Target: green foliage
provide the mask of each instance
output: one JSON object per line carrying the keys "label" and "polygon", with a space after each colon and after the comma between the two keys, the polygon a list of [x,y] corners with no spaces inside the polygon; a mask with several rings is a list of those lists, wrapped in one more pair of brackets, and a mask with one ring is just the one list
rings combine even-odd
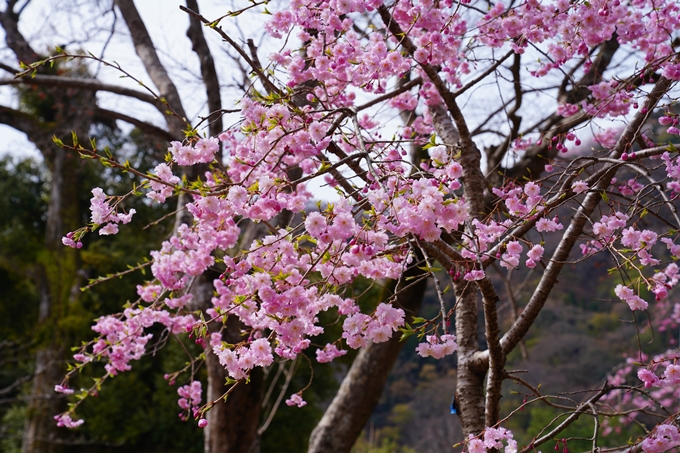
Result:
{"label": "green foliage", "polygon": [[[49,194],[49,173],[34,160],[19,160],[6,157],[0,160],[0,213],[0,293],[0,389],[13,388],[2,396],[7,400],[29,393],[30,382],[20,386],[12,386],[30,374],[34,358],[32,354],[42,341],[57,341],[64,351],[95,334],[90,329],[93,319],[104,314],[119,311],[126,300],[136,297],[135,286],[144,277],[138,272],[121,279],[115,278],[81,294],[76,289],[87,284],[88,279],[125,270],[141,261],[171,230],[172,218],[140,233],[124,227],[116,237],[87,236],[83,250],[61,249],[54,253],[45,248],[45,227]],[[164,356],[178,352],[174,350],[140,362],[139,367],[108,382],[99,397],[81,406],[88,422],[76,434],[94,446],[87,451],[102,451],[103,445],[126,445],[130,451],[202,451],[202,431],[194,424],[179,421],[176,387],[169,387],[162,377],[165,372],[179,368],[167,366]],[[19,447],[26,403],[21,398],[12,404],[0,405],[2,451],[13,451]],[[127,138],[107,127],[101,126],[97,129],[99,142],[115,149],[135,149],[135,163],[150,165],[156,161],[154,147],[142,146],[144,139],[139,135]],[[108,193],[124,193],[130,189],[132,180],[103,170],[96,162],[86,162],[83,169],[82,187],[102,187]],[[47,278],[59,283],[57,299],[70,302],[53,306],[53,321],[37,326],[39,297],[35,282],[41,262]],[[169,207],[150,207],[141,199],[133,199],[125,207],[138,209],[133,222],[146,224],[168,213]],[[78,192],[78,208],[83,214],[81,225],[89,221],[90,190]],[[92,376],[83,375],[74,385],[90,386]],[[103,368],[95,370],[103,376]]]}
{"label": "green foliage", "polygon": [[21,453],[21,439],[26,413],[26,407],[23,405],[15,405],[8,409],[0,419],[0,452],[7,453]]}
{"label": "green foliage", "polygon": [[363,436],[359,438],[357,442],[352,449],[350,453],[418,453],[416,450],[408,446],[400,445],[393,438],[387,437],[381,438],[381,432],[377,433],[378,439],[367,439]]}
{"label": "green foliage", "polygon": [[[171,370],[183,366],[176,360],[184,354],[174,341],[154,355],[146,357],[134,365],[132,370],[107,381],[98,397],[88,399],[79,410],[79,414],[87,420],[81,431],[87,437],[103,444],[112,444],[147,452],[188,453],[203,451],[202,431],[193,420],[182,422],[177,415],[181,410],[177,405],[177,386],[185,383],[181,382],[171,387],[163,377],[163,370]],[[84,376],[79,380],[88,386],[91,382],[88,377]],[[102,368],[92,372],[101,374]]]}
{"label": "green foliage", "polygon": [[46,174],[42,168],[32,159],[19,160],[7,156],[0,158],[0,210],[1,214],[0,219],[0,267],[11,269],[15,271],[26,271],[28,267],[34,260],[44,241],[47,200]]}

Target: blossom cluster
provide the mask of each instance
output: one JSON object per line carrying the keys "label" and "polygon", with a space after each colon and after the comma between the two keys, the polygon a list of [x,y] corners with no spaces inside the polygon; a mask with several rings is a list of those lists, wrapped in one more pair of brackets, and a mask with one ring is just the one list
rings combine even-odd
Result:
{"label": "blossom cluster", "polygon": [[419,344],[416,348],[416,352],[422,357],[432,357],[436,359],[440,359],[451,354],[457,350],[456,338],[455,335],[450,335],[446,334],[439,337],[435,335],[430,335],[426,337],[427,343],[424,342]]}
{"label": "blossom cluster", "polygon": [[295,394],[291,395],[291,397],[285,401],[286,405],[291,406],[304,407],[307,403],[298,392]]}
{"label": "blossom cluster", "polygon": [[85,421],[83,419],[73,420],[69,413],[65,413],[54,416],[58,427],[75,428],[82,425]]}
{"label": "blossom cluster", "polygon": [[[91,216],[90,220],[94,228],[99,228],[99,235],[110,235],[117,234],[119,230],[118,223],[128,224],[137,210],[131,209],[125,214],[117,212],[117,208],[110,205],[111,198],[106,195],[101,188],[96,188],[92,189],[93,196],[90,200],[90,208]],[[68,247],[77,248],[82,248],[82,242],[75,240],[76,236],[75,232],[70,232],[62,238],[62,243]]]}
{"label": "blossom cluster", "polygon": [[144,353],[147,344],[153,335],[144,331],[156,323],[166,326],[172,334],[178,334],[186,331],[186,327],[194,324],[195,320],[192,315],[172,316],[168,311],[146,308],[127,308],[121,317],[110,315],[99,318],[92,329],[100,335],[99,339],[94,343],[89,354],[78,353],[73,357],[79,362],[89,362],[94,357],[107,359],[105,369],[109,375],[113,376],[130,369],[130,361],[140,359]]}
{"label": "blossom cluster", "polygon": [[349,346],[356,349],[367,346],[370,341],[377,343],[385,342],[391,338],[393,332],[403,325],[404,319],[404,311],[387,304],[381,302],[378,306],[373,317],[360,313],[355,313],[348,316],[343,323],[343,332],[342,336],[346,341]]}
{"label": "blossom cluster", "polygon": [[189,384],[178,388],[177,392],[180,397],[178,401],[178,405],[184,412],[180,413],[180,417],[186,418],[186,413],[191,413],[196,419],[198,416],[198,412],[202,397],[202,386],[200,381],[193,381]]}
{"label": "blossom cluster", "polygon": [[[613,375],[608,377],[609,384],[616,386],[643,382],[645,391],[649,392],[649,397],[644,393],[632,392],[621,389],[613,390],[603,398],[603,402],[626,414],[618,419],[624,426],[632,422],[642,413],[638,410],[630,410],[630,408],[645,410],[662,409],[666,411],[677,411],[677,402],[680,397],[680,365],[676,364],[680,357],[680,353],[674,350],[670,350],[652,357],[642,354],[637,359],[648,362],[647,367],[639,367],[639,362],[629,357],[626,361],[625,365],[617,369]],[[659,443],[666,435],[661,435],[659,441],[650,441],[642,444],[644,451],[649,452],[662,452],[667,450],[656,450],[652,448],[661,448],[666,444]],[[605,420],[603,434],[607,434],[614,430],[621,432],[621,425],[611,426],[609,420]],[[659,433],[664,433],[667,428],[663,428]],[[653,436],[649,439],[653,439],[658,436]],[[657,428],[665,426],[661,424]]]}
{"label": "blossom cluster", "polygon": [[242,379],[248,375],[250,370],[257,366],[261,367],[265,367],[273,363],[273,358],[271,346],[267,340],[263,338],[257,339],[247,346],[243,345],[239,346],[234,349],[230,348],[226,343],[221,341],[221,334],[215,332],[211,337],[211,346],[213,351],[218,358],[221,365],[225,367],[229,374],[234,379]]}
{"label": "blossom cluster", "polygon": [[518,451],[517,446],[517,442],[514,440],[512,432],[504,428],[497,428],[489,427],[484,430],[483,438],[478,438],[470,434],[467,444],[467,451],[470,453],[486,453],[491,451],[495,451],[509,453],[515,453]]}
{"label": "blossom cluster", "polygon": [[642,441],[641,446],[642,450],[646,453],[664,453],[674,448],[680,447],[680,433],[675,425],[665,423],[657,426],[651,435]]}

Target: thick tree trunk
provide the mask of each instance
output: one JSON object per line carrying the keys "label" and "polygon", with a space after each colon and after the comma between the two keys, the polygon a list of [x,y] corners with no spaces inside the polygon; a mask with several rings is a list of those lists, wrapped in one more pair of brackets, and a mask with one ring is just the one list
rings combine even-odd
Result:
{"label": "thick tree trunk", "polygon": [[76,278],[78,255],[75,250],[65,249],[61,243],[62,236],[69,231],[75,229],[81,220],[78,202],[78,192],[82,165],[77,157],[44,141],[36,144],[40,145],[51,173],[50,199],[47,216],[45,250],[38,265],[36,276],[36,285],[40,294],[38,328],[43,337],[36,355],[35,376],[33,380],[30,399],[23,434],[22,453],[52,453],[63,451],[63,445],[58,442],[59,432],[53,417],[62,410],[63,402],[54,391],[54,386],[62,380],[64,371],[63,364],[64,348],[53,338],[58,338],[59,320],[68,309]]}
{"label": "thick tree trunk", "polygon": [[[349,452],[377,405],[387,379],[397,357],[404,344],[398,332],[387,342],[377,344],[373,343],[359,352],[334,399],[313,431],[310,438],[309,453],[324,453],[328,452],[339,453]],[[396,306],[403,308],[407,312],[406,321],[410,323],[410,318],[418,312],[424,296],[427,285],[427,278],[398,293]],[[422,277],[424,272],[417,268],[412,267],[405,272],[404,277]],[[404,278],[404,283],[398,289],[412,283]]]}
{"label": "thick tree trunk", "polygon": [[[251,374],[249,383],[239,382],[236,387],[229,395],[227,400],[218,402],[207,414],[208,425],[205,434],[205,453],[259,453],[259,440],[257,429],[260,422],[261,402],[263,395],[263,374],[261,369],[257,368]],[[229,375],[212,352],[206,351],[206,362],[208,374],[208,399],[213,402],[226,391],[225,380]],[[238,326],[228,325],[225,341],[234,342],[229,332],[239,331]],[[229,321],[234,320],[233,324],[237,324],[236,319],[232,317]]]}
{"label": "thick tree trunk", "polygon": [[[218,401],[206,415],[208,424],[204,431],[204,453],[259,453],[259,439],[257,431],[260,422],[261,402],[263,395],[263,370],[257,367],[251,374],[249,383],[239,382],[234,390],[230,392],[226,401],[220,398],[229,388],[224,384],[229,375],[209,346],[205,348],[205,353],[208,378],[207,389],[207,401]],[[206,310],[210,305],[213,290],[212,281],[218,276],[213,272],[208,271],[199,277],[193,286],[194,304],[193,309]],[[243,326],[236,316],[230,316],[225,327],[222,331],[222,340],[235,345],[244,339],[240,336]],[[223,325],[219,323],[210,323],[211,332],[218,332]]]}
{"label": "thick tree trunk", "polygon": [[478,340],[478,318],[476,285],[471,282],[464,281],[458,283],[455,287],[457,303],[455,323],[458,347],[458,352],[456,394],[456,399],[458,403],[458,413],[465,437],[471,434],[478,434],[485,428],[485,407],[484,384],[485,371],[474,368],[472,360],[475,354],[479,349]]}
{"label": "thick tree trunk", "polygon": [[59,434],[53,416],[59,412],[59,402],[53,388],[63,377],[63,371],[60,364],[61,351],[54,347],[47,346],[38,350],[36,358],[36,369],[31,392],[31,401],[28,408],[23,434],[22,453],[54,453],[63,451],[60,444],[55,443]]}

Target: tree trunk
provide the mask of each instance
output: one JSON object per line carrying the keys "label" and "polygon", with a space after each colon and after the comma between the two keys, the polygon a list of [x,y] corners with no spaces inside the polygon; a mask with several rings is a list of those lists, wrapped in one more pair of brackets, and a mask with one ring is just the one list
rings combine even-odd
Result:
{"label": "tree trunk", "polygon": [[[263,393],[263,373],[260,367],[251,372],[249,383],[239,382],[234,390],[230,393],[226,402],[222,400],[215,405],[207,414],[208,425],[204,434],[205,438],[205,453],[259,453],[259,440],[257,429],[260,422],[261,404]],[[228,375],[225,369],[219,362],[217,357],[210,351],[206,351],[206,363],[208,374],[208,400],[213,401],[220,397],[226,390],[225,381]],[[233,342],[230,332],[239,331],[238,322],[235,318],[231,317],[229,321],[225,341]]]}
{"label": "tree trunk", "polygon": [[455,316],[455,320],[458,349],[456,396],[459,417],[465,438],[470,434],[477,435],[485,428],[485,408],[484,385],[485,370],[479,370],[474,367],[472,360],[475,354],[479,349],[478,340],[478,318],[476,285],[471,282],[463,281],[455,285],[457,305]]}
{"label": "tree trunk", "polygon": [[[263,393],[263,373],[261,368],[255,368],[251,374],[249,383],[239,382],[227,399],[218,401],[206,415],[208,423],[204,431],[204,453],[259,453],[259,441],[257,430],[260,422],[261,404]],[[205,349],[205,360],[208,378],[207,389],[207,402],[216,401],[228,389],[225,385],[228,374],[208,345]],[[210,306],[213,290],[213,281],[217,276],[215,272],[207,271],[198,278],[193,287],[194,304],[193,309],[205,310]],[[222,340],[235,345],[244,339],[240,335],[243,326],[237,317],[232,315],[228,319],[222,335]],[[223,325],[219,323],[210,323],[211,332],[218,332]]]}
{"label": "tree trunk", "polygon": [[72,296],[72,288],[77,279],[78,254],[76,250],[65,248],[61,243],[61,238],[69,231],[76,229],[81,220],[78,197],[82,166],[79,158],[43,140],[43,143],[35,143],[40,146],[51,174],[50,198],[47,216],[45,250],[41,257],[36,274],[36,284],[40,296],[39,319],[39,332],[43,335],[36,355],[35,376],[33,380],[30,400],[23,433],[22,453],[55,453],[63,450],[62,445],[58,442],[59,432],[53,417],[62,410],[63,401],[54,391],[54,386],[62,380],[65,371],[62,366],[64,349],[54,338],[59,338],[59,321],[68,309]]}
{"label": "tree trunk", "polygon": [[[376,407],[389,374],[404,343],[400,341],[400,336],[397,332],[389,341],[377,344],[373,343],[359,352],[334,399],[311,434],[308,453],[324,453],[328,452],[339,453],[349,452]],[[417,314],[423,299],[427,285],[427,278],[398,293],[396,306],[403,308],[407,313],[406,322],[410,322],[412,316]],[[422,277],[424,271],[412,266],[405,272],[402,287],[407,286],[410,282],[407,277]]]}

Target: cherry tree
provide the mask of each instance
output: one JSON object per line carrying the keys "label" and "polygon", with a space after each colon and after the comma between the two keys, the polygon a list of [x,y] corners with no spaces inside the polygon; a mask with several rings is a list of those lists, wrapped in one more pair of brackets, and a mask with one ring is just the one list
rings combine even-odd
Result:
{"label": "cherry tree", "polygon": [[[503,423],[526,405],[550,399],[506,368],[506,357],[519,346],[541,312],[565,265],[582,263],[597,254],[608,254],[614,263],[611,300],[628,305],[633,319],[640,312],[678,312],[667,296],[678,281],[677,196],[680,191],[680,164],[672,138],[680,133],[673,103],[680,67],[675,50],[680,4],[673,1],[514,2],[337,0],[326,3],[298,0],[279,4],[253,2],[220,18],[205,18],[190,6],[185,13],[218,35],[247,65],[251,78],[238,99],[239,121],[206,134],[186,120],[165,79],[147,67],[158,90],[150,95],[168,111],[168,123],[186,136],[170,143],[166,162],[143,170],[115,160],[94,145],[56,139],[58,146],[140,177],[129,194],[108,194],[92,189],[91,223],[64,236],[62,243],[77,250],[86,234],[114,234],[121,228],[135,228],[133,212],[124,208],[127,197],[142,196],[157,204],[177,194],[181,209],[174,235],[150,255],[153,278],[138,288],[138,299],[120,314],[97,319],[93,329],[99,336],[75,355],[76,366],[56,390],[69,394],[68,376],[93,362],[105,362],[106,373],[56,420],[60,426],[78,427],[77,406],[109,379],[130,369],[154,339],[148,328],[158,323],[174,335],[188,335],[205,348],[208,367],[221,367],[228,383],[212,381],[206,398],[197,380],[179,388],[181,411],[209,431],[222,400],[247,387],[259,368],[304,356],[325,328],[319,321],[321,312],[331,312],[343,326],[342,336],[316,350],[316,361],[328,363],[352,349],[363,349],[310,440],[310,451],[348,451],[366,420],[350,400],[376,392],[360,383],[370,381],[376,360],[402,337],[418,336],[417,355],[437,358],[457,354],[456,398],[466,451],[531,451],[554,439],[581,415],[593,419],[593,451],[606,443],[599,434],[601,422],[628,412],[611,404],[613,396],[634,392],[654,398],[645,388],[662,386],[674,394],[679,380],[675,351],[652,359],[640,354],[634,386],[613,378],[566,410],[566,417],[537,434],[530,445],[518,445]],[[503,296],[494,285],[500,276],[512,283],[525,269],[541,269],[540,277],[506,332],[501,332],[497,305]],[[264,27],[277,47],[269,56],[235,39],[221,27],[248,10],[268,13]],[[668,411],[643,437],[619,448],[663,453],[680,445],[676,412]],[[349,288],[360,277],[391,290],[370,312],[362,312]],[[417,318],[412,292],[430,278],[436,290],[442,310],[432,319]],[[501,413],[502,383],[508,379],[525,384],[536,396],[509,414]],[[313,209],[311,184],[321,182],[336,191],[338,197]],[[116,1],[130,27],[139,56],[148,50],[129,15],[131,2]],[[56,59],[90,57],[63,54],[30,64],[19,76],[25,76]],[[287,405],[305,406],[304,390],[287,395]],[[258,226],[243,235],[244,224]],[[188,369],[169,377],[187,376]]]}

